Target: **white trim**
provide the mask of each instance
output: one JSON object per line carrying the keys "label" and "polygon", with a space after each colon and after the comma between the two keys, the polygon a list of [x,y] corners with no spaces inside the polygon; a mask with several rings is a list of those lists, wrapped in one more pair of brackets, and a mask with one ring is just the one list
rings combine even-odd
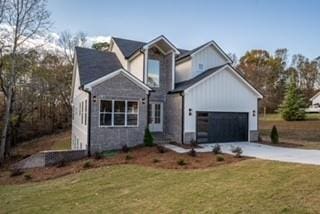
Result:
{"label": "white trim", "polygon": [[319,92],[315,94],[311,99],[310,97],[310,101],[312,101],[318,97],[319,95],[320,97],[320,90]]}
{"label": "white trim", "polygon": [[191,54],[190,55],[191,57],[198,53],[199,52],[200,52],[206,48],[212,45],[213,47],[217,49],[228,62],[228,63],[232,63],[232,62],[225,52],[213,41],[210,41],[209,43],[198,50]]}
{"label": "white trim", "polygon": [[123,74],[134,82],[139,86],[145,90],[148,91],[153,90],[150,88],[134,76],[122,68],[121,68],[109,74],[95,80],[89,83],[84,85],[84,88],[90,90],[92,90],[92,87],[97,85],[120,74]]}
{"label": "white trim", "polygon": [[175,88],[175,56],[173,52],[172,53],[172,90],[176,89]]}
{"label": "white trim", "polygon": [[205,81],[213,76],[214,76],[225,69],[228,68],[246,85],[259,97],[257,98],[263,98],[263,95],[259,92],[247,81],[239,74],[238,73],[233,67],[227,64],[215,72],[196,83],[190,86],[189,88],[185,89],[185,93],[187,93],[193,88],[201,84]]}
{"label": "white trim", "polygon": [[152,40],[145,45],[144,45],[142,49],[146,50],[147,49],[157,42],[161,40],[163,40],[174,50],[175,54],[180,54],[179,50],[167,39],[162,35]]}
{"label": "white trim", "polygon": [[144,52],[144,78],[143,76],[144,80],[143,80],[145,84],[147,84],[147,80],[148,68],[148,57],[149,59],[148,54],[148,50],[147,48]]}

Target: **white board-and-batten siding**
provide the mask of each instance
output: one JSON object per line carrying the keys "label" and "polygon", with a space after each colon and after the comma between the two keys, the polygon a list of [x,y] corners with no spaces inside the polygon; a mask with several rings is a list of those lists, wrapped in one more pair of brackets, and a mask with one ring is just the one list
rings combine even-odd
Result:
{"label": "white board-and-batten siding", "polygon": [[[205,79],[200,83],[189,90],[185,91],[184,122],[185,120],[184,129],[185,132],[196,132],[196,111],[222,112],[247,112],[249,116],[249,130],[257,130],[257,118],[258,96],[243,82],[235,75],[231,69],[227,67]],[[191,109],[192,114],[189,116],[189,109]],[[253,111],[256,111],[255,116],[253,116]]]}

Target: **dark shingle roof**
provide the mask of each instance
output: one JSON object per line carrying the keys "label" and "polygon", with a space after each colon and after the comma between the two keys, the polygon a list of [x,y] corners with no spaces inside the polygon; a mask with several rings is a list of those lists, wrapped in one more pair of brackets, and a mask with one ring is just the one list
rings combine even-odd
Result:
{"label": "dark shingle roof", "polygon": [[131,56],[138,50],[143,47],[143,46],[148,43],[137,41],[120,38],[113,37],[113,39],[118,46],[123,55],[128,59]]}
{"label": "dark shingle roof", "polygon": [[97,79],[115,71],[121,68],[123,67],[115,54],[111,52],[106,52],[98,51],[93,49],[77,47],[75,49],[79,69],[80,83],[81,86]]}
{"label": "dark shingle roof", "polygon": [[203,47],[209,44],[210,43],[211,43],[211,41],[206,43],[191,50],[185,50],[179,51],[182,53],[176,57],[176,59],[177,61],[187,57],[191,55],[193,53],[197,51]]}
{"label": "dark shingle roof", "polygon": [[189,80],[181,82],[175,84],[175,89],[169,93],[174,93],[183,92],[183,91],[191,86],[196,83],[210,75],[226,65],[228,64],[223,64],[223,65],[212,68],[209,69],[200,74]]}

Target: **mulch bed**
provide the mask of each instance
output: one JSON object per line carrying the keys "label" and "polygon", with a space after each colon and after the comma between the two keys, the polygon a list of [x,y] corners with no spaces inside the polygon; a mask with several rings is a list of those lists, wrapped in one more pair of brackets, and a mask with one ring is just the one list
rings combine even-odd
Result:
{"label": "mulch bed", "polygon": [[178,146],[183,148],[186,149],[199,148],[203,148],[198,145],[184,144],[179,144],[174,142],[170,142],[170,144]]}
{"label": "mulch bed", "polygon": [[[135,164],[149,167],[178,170],[197,169],[202,169],[212,167],[220,166],[220,165],[233,163],[248,159],[247,157],[237,158],[231,155],[225,154],[220,154],[224,157],[224,161],[217,161],[217,155],[210,153],[197,153],[195,157],[193,157],[188,154],[180,154],[167,150],[163,153],[160,153],[157,147],[141,147],[132,149],[128,153],[120,152],[108,153],[104,156],[110,156],[100,159],[96,159],[93,157],[69,163],[61,167],[54,166],[42,168],[37,168],[24,170],[23,174],[18,176],[10,177],[11,172],[9,170],[5,169],[0,170],[0,185],[9,184],[20,184],[30,182],[37,182],[57,178],[63,176],[80,172],[89,168],[95,168],[106,166],[122,164]],[[88,168],[84,167],[86,162],[90,162],[89,167]],[[181,164],[182,161],[185,165]]]}
{"label": "mulch bed", "polygon": [[282,142],[278,142],[280,143],[275,144],[270,141],[261,141],[258,143],[266,145],[281,147],[290,148],[297,148],[305,146],[301,144],[292,143]]}

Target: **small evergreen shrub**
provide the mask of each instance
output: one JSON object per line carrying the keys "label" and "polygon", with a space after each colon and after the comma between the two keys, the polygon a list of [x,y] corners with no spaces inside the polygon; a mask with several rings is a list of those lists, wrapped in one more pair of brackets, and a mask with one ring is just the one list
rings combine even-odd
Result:
{"label": "small evergreen shrub", "polygon": [[125,159],[128,160],[132,160],[134,158],[132,156],[128,155],[126,155]]}
{"label": "small evergreen shrub", "polygon": [[221,152],[221,148],[219,144],[215,144],[212,151],[214,154],[220,154]]}
{"label": "small evergreen shrub", "polygon": [[190,143],[192,147],[197,147],[198,145],[197,141],[193,139],[190,141]]}
{"label": "small evergreen shrub", "polygon": [[224,156],[219,154],[219,155],[216,156],[216,160],[219,162],[224,161]]}
{"label": "small evergreen shrub", "polygon": [[103,158],[103,154],[98,152],[97,151],[94,155],[94,158],[97,160],[99,160]]}
{"label": "small evergreen shrub", "polygon": [[232,148],[232,153],[236,154],[235,155],[235,157],[240,158],[243,152],[242,148],[238,146],[234,148]]}
{"label": "small evergreen shrub", "polygon": [[187,165],[187,164],[184,159],[179,159],[177,162],[178,165],[182,166]]}
{"label": "small evergreen shrub", "polygon": [[165,153],[167,151],[163,146],[159,145],[157,145],[157,149],[159,153]]}
{"label": "small evergreen shrub", "polygon": [[153,159],[153,163],[157,163],[161,161],[158,159]]}
{"label": "small evergreen shrub", "polygon": [[188,154],[193,157],[196,157],[197,155],[196,151],[195,151],[193,147],[189,152]]}
{"label": "small evergreen shrub", "polygon": [[127,153],[129,152],[129,147],[127,145],[123,145],[122,148],[122,152]]}
{"label": "small evergreen shrub", "polygon": [[279,137],[277,129],[275,125],[272,127],[272,129],[270,135],[271,142],[274,144],[278,144],[279,142]]}
{"label": "small evergreen shrub", "polygon": [[153,142],[153,137],[149,129],[150,128],[146,128],[145,130],[144,139],[144,145],[150,147],[154,145]]}
{"label": "small evergreen shrub", "polygon": [[33,177],[29,174],[25,174],[24,177],[25,180],[31,180],[32,178]]}
{"label": "small evergreen shrub", "polygon": [[92,165],[90,161],[86,161],[85,163],[84,161],[83,168],[88,168],[92,167]]}
{"label": "small evergreen shrub", "polygon": [[15,169],[11,171],[10,176],[10,177],[14,177],[22,175],[22,174],[25,172],[20,169]]}

